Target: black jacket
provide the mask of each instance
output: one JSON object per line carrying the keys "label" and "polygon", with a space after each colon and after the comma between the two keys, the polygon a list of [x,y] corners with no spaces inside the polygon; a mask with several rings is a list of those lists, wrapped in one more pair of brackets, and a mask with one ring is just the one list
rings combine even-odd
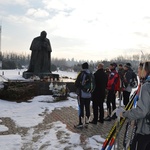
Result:
{"label": "black jacket", "polygon": [[126,69],[124,76],[123,81],[124,86],[127,87],[129,85],[132,78],[133,71],[130,67],[127,71]]}
{"label": "black jacket", "polygon": [[107,74],[105,73],[103,69],[101,69],[97,70],[94,74],[95,78],[95,82],[96,86],[94,92],[92,93],[92,97],[97,99],[100,98],[105,98],[105,91],[107,86],[108,78]]}

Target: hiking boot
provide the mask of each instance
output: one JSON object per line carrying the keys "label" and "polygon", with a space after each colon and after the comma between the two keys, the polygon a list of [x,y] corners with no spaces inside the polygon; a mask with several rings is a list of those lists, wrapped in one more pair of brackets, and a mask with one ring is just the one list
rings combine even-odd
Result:
{"label": "hiking boot", "polygon": [[77,124],[79,125],[74,125],[74,127],[80,129],[78,128],[83,128],[83,124],[81,123]]}
{"label": "hiking boot", "polygon": [[89,123],[87,121],[84,125],[85,128],[88,128]]}
{"label": "hiking boot", "polygon": [[98,122],[100,123],[104,123],[104,120],[100,120],[99,118]]}
{"label": "hiking boot", "polygon": [[105,119],[104,117],[104,121],[111,121],[111,117],[108,115]]}
{"label": "hiking boot", "polygon": [[111,117],[114,121],[117,117],[116,114],[115,114]]}
{"label": "hiking boot", "polygon": [[89,123],[94,124],[95,124],[96,126],[97,122],[93,120]]}

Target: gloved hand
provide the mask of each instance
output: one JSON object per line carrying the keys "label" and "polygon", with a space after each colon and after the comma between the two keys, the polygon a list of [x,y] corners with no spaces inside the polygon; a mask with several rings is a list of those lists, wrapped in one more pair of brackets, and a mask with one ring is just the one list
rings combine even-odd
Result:
{"label": "gloved hand", "polygon": [[120,108],[116,108],[116,116],[119,117],[120,117],[120,114],[125,111],[122,107],[118,107]]}

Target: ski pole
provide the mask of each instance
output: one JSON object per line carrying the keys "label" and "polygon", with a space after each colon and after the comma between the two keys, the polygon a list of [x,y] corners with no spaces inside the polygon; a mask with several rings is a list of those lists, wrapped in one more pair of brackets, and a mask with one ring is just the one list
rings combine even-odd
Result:
{"label": "ski pole", "polygon": [[[118,130],[116,130],[116,131],[110,142],[109,146],[107,150],[111,150],[114,145],[115,141],[117,138],[118,134],[120,131],[126,119],[124,118],[123,117],[121,122],[120,122]],[[132,99],[132,102],[129,107],[128,110],[130,110],[132,108],[133,104],[134,101]],[[118,144],[118,146],[119,146],[119,145]]]}
{"label": "ski pole", "polygon": [[[134,125],[131,125],[131,121],[129,120],[127,123],[125,132],[123,142],[123,146],[125,150],[129,149],[126,147],[130,147],[131,144],[135,134],[136,130],[136,124],[134,121]],[[138,96],[140,91],[141,83],[138,87],[137,92],[137,94],[134,99],[133,106],[136,107],[136,103],[138,100]],[[132,127],[132,131],[130,131],[131,136],[130,137],[132,138],[129,138],[129,130],[131,130],[130,127],[131,129]]]}
{"label": "ski pole", "polygon": [[[119,103],[119,108],[121,108],[121,104],[122,96],[123,92],[121,90],[120,94]],[[117,119],[117,124],[116,128],[118,128],[119,128],[120,124],[120,116],[118,116]],[[117,150],[119,147],[119,131],[117,137],[118,138],[117,143]],[[120,86],[122,90],[122,82],[120,80]],[[115,148],[115,142],[114,144],[114,150]],[[117,132],[117,129],[116,130]],[[119,130],[120,129],[118,129],[118,130]]]}
{"label": "ski pole", "polygon": [[[116,127],[117,123],[115,121],[114,127],[113,125],[105,141],[104,142],[101,150],[105,150],[105,149],[113,136],[116,131]],[[131,99],[129,103],[127,105],[125,109],[125,110],[129,110],[128,109],[132,102],[136,93],[134,93],[131,97]],[[123,118],[121,118],[121,122],[123,122]]]}
{"label": "ski pole", "polygon": [[130,147],[133,141],[134,137],[136,133],[137,127],[136,121],[134,121],[134,124],[132,128],[131,135],[130,139],[128,140],[126,146],[125,145],[125,150],[130,150]]}
{"label": "ski pole", "polygon": [[126,146],[128,139],[129,131],[131,124],[130,120],[129,122],[127,122],[124,135],[123,143],[123,147],[127,147]]}
{"label": "ski pole", "polygon": [[[105,149],[107,146],[109,142],[114,134],[116,130],[116,124],[117,126],[116,121],[115,123],[112,127],[107,137],[106,136],[106,140],[104,142],[101,150],[105,150]],[[132,102],[136,94],[136,90],[132,95],[130,99],[131,99],[127,105],[125,109],[125,110],[129,110],[128,109]],[[124,118],[121,118],[121,123],[123,119]]]}

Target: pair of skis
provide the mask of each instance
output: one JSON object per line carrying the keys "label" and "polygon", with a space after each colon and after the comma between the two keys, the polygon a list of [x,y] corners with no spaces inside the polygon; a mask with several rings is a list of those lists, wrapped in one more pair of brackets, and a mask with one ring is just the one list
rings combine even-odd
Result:
{"label": "pair of skis", "polygon": [[123,149],[126,150],[130,150],[130,147],[132,143],[136,132],[137,126],[135,119],[134,121],[129,121],[127,122],[124,136],[123,143]]}
{"label": "pair of skis", "polygon": [[[126,125],[126,128],[124,136],[123,143],[124,150],[129,150],[134,138],[135,134],[136,134],[137,126],[137,121],[135,120],[131,121],[129,120]],[[134,104],[133,105],[135,109],[136,105],[136,104],[138,100],[138,96],[140,91],[141,83],[138,88],[136,97],[134,99]]]}
{"label": "pair of skis", "polygon": [[130,150],[130,146],[132,143],[136,132],[137,126],[135,119],[133,122],[129,121],[130,122],[127,122],[126,128],[124,136],[123,145],[123,149],[126,150]]}
{"label": "pair of skis", "polygon": [[[106,150],[111,150],[114,145],[115,142],[119,132],[121,129],[125,121],[125,118],[120,118],[119,125],[118,123],[118,119],[116,123],[115,121],[115,123],[112,127],[105,141],[104,142],[102,147],[101,150],[105,150],[108,146],[108,149]],[[134,101],[134,99],[137,93],[137,91],[136,91],[131,95],[130,100],[126,107],[125,106],[125,110],[130,110],[132,108]]]}

